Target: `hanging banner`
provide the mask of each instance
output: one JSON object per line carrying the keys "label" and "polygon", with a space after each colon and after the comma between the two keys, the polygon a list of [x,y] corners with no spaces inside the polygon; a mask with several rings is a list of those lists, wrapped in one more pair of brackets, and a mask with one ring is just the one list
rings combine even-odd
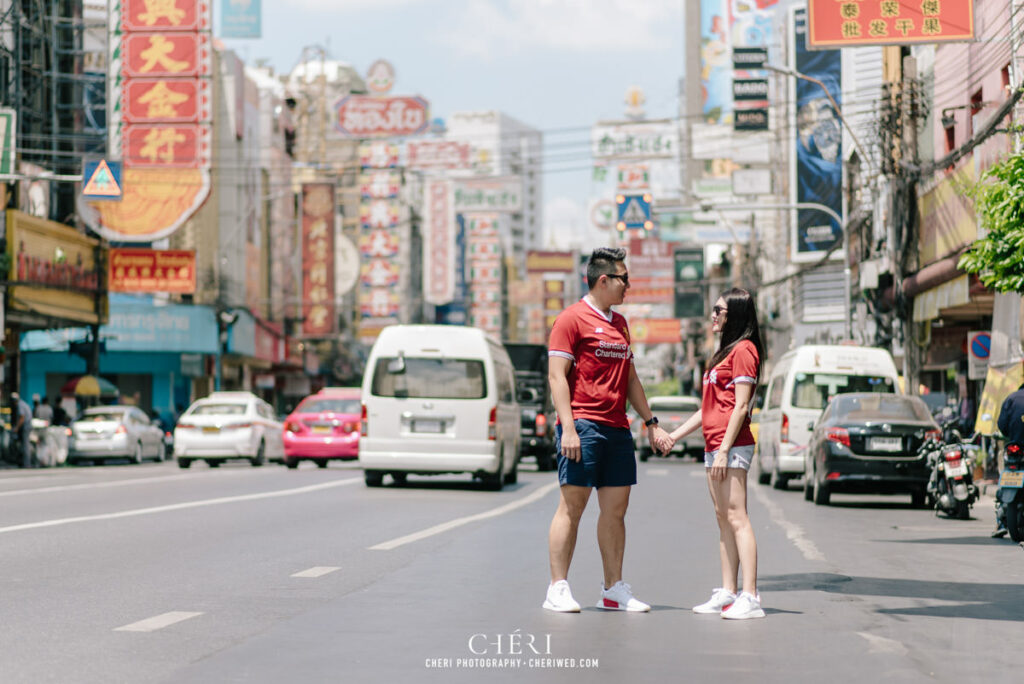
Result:
{"label": "hanging banner", "polygon": [[[793,126],[796,131],[796,153],[793,157],[791,189],[794,202],[823,204],[842,217],[842,137],[841,122],[821,84],[802,79],[790,79],[796,103]],[[792,12],[792,44],[794,57],[791,66],[798,72],[820,81],[831,94],[837,105],[841,107],[841,50],[810,51],[805,47],[806,11],[801,8]],[[826,213],[813,209],[801,209],[797,211],[792,260],[800,263],[820,259],[822,254],[842,239],[842,227]]]}
{"label": "hanging banner", "polygon": [[152,293],[161,292],[188,294],[194,293],[196,287],[195,252],[191,250],[161,250],[134,248],[110,248],[108,275],[108,290],[112,292]]}
{"label": "hanging banner", "polygon": [[302,188],[303,319],[302,328],[305,337],[328,337],[336,333],[337,316],[335,309],[334,226],[335,188],[332,183],[306,183]]}
{"label": "hanging banner", "polygon": [[839,48],[847,46],[926,43],[975,40],[973,0],[927,0],[916,2],[839,2],[834,0],[809,0],[807,46],[817,48],[828,47]]}
{"label": "hanging banner", "polygon": [[428,304],[441,305],[452,301],[455,293],[455,214],[452,199],[450,181],[427,181],[424,190],[424,199],[425,213],[423,224],[424,235],[423,256],[424,299]]}

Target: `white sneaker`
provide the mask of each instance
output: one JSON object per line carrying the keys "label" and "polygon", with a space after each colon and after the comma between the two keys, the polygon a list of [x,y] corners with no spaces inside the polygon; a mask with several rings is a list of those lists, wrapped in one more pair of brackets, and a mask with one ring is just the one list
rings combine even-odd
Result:
{"label": "white sneaker", "polygon": [[636,599],[632,594],[630,585],[627,584],[620,580],[614,584],[611,588],[605,590],[602,585],[602,593],[601,597],[597,603],[597,607],[606,610],[619,610],[633,612],[646,612],[650,611],[650,606]]}
{"label": "white sneaker", "polygon": [[715,588],[709,601],[693,607],[692,612],[702,614],[719,614],[728,606],[734,602],[736,598],[736,594],[723,588]]}
{"label": "white sneaker", "polygon": [[728,619],[740,619],[765,618],[765,613],[761,606],[759,595],[755,596],[747,592],[742,592],[733,603],[721,612],[721,617]]}
{"label": "white sneaker", "polygon": [[581,609],[580,604],[574,600],[567,580],[559,580],[549,586],[542,608],[557,612],[569,612],[578,613]]}

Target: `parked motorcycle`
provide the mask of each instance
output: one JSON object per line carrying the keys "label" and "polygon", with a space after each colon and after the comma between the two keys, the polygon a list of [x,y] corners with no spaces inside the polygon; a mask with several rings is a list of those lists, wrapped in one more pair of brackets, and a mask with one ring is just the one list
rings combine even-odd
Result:
{"label": "parked motorcycle", "polygon": [[1024,541],[1024,445],[1010,443],[1005,447],[1003,469],[1000,474],[999,487],[996,498],[997,529],[1007,531],[1014,542]]}
{"label": "parked motorcycle", "polygon": [[926,491],[929,499],[934,505],[937,514],[941,512],[952,518],[969,519],[971,505],[979,498],[979,490],[973,482],[973,476],[969,464],[977,447],[972,444],[962,442],[940,443],[935,440],[928,440],[921,448],[928,448],[927,457],[931,472]]}

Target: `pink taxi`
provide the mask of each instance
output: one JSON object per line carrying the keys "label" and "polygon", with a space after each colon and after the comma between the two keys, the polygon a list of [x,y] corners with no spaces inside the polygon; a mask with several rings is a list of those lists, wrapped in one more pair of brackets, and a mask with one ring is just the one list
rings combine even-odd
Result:
{"label": "pink taxi", "polygon": [[361,423],[361,391],[359,387],[349,388],[325,388],[305,398],[287,418],[283,428],[284,462],[288,468],[296,468],[301,460],[315,461],[320,468],[327,467],[329,460],[354,460],[358,458],[358,447]]}

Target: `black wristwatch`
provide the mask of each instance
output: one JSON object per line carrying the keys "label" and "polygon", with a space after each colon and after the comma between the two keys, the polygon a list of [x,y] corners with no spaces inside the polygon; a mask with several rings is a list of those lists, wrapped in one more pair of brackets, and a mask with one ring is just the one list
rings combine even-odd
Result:
{"label": "black wristwatch", "polygon": [[644,422],[644,426],[648,428],[652,426],[658,425],[659,422],[657,416],[652,416],[650,419]]}

